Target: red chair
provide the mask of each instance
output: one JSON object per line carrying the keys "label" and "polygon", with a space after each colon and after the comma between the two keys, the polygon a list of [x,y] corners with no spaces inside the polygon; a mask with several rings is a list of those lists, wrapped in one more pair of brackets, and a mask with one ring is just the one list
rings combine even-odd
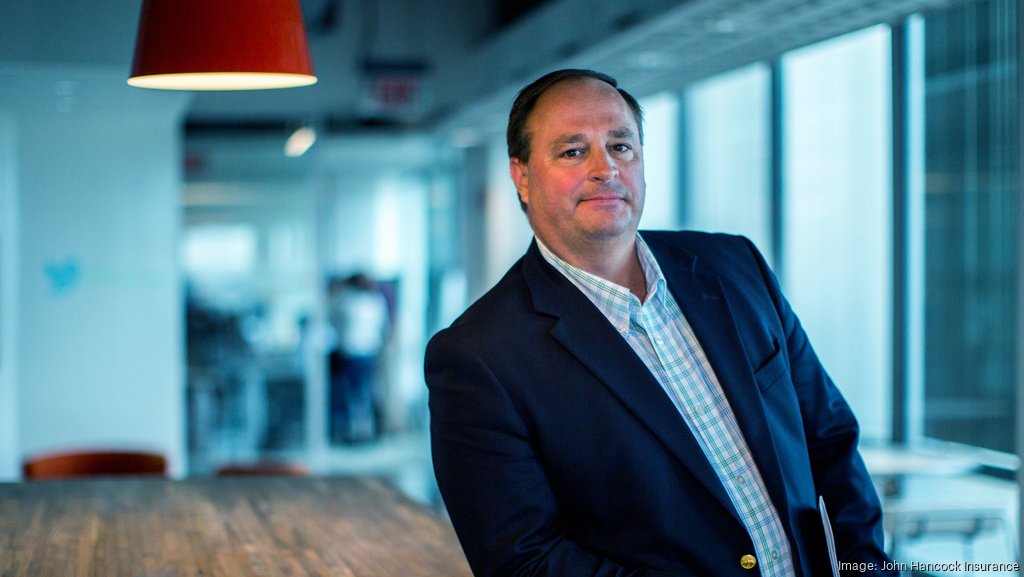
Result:
{"label": "red chair", "polygon": [[144,451],[98,450],[84,450],[44,454],[27,459],[23,464],[23,474],[26,479],[31,480],[105,476],[167,476],[167,460],[163,455]]}
{"label": "red chair", "polygon": [[216,476],[249,476],[272,475],[301,476],[309,476],[309,471],[304,466],[292,463],[272,462],[258,462],[254,463],[235,463],[224,465],[218,468],[216,472]]}

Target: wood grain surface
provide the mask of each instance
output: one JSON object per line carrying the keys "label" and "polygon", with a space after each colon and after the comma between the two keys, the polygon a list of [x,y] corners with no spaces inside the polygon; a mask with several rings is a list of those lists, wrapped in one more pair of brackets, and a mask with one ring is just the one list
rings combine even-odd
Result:
{"label": "wood grain surface", "polygon": [[390,577],[469,577],[471,573],[449,524],[378,479],[347,477],[241,477],[180,480],[120,478],[0,484],[0,577]]}

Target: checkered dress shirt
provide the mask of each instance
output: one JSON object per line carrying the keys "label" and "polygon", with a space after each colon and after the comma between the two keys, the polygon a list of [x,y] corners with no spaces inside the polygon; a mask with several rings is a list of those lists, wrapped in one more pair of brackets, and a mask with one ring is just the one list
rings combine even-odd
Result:
{"label": "checkered dress shirt", "polygon": [[555,255],[537,238],[538,245],[545,259],[582,291],[609,321],[642,360],[668,395],[698,442],[726,490],[754,544],[759,569],[764,577],[791,577],[795,575],[789,543],[778,513],[773,505],[731,408],[701,346],[671,293],[657,261],[641,237],[637,234],[637,252],[649,291],[644,304],[626,288],[572,266]]}

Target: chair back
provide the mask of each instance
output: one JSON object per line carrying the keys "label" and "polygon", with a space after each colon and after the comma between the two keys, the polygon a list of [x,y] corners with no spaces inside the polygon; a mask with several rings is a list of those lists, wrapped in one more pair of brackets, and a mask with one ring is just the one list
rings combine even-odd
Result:
{"label": "chair back", "polygon": [[249,476],[272,475],[301,476],[309,476],[309,471],[304,466],[294,463],[272,462],[258,462],[254,463],[235,463],[223,465],[217,469],[216,476]]}
{"label": "chair back", "polygon": [[85,450],[83,451],[68,451],[37,456],[27,459],[23,465],[23,474],[26,479],[33,480],[100,476],[115,476],[138,475],[163,476],[167,474],[167,460],[162,454],[140,451],[102,450]]}

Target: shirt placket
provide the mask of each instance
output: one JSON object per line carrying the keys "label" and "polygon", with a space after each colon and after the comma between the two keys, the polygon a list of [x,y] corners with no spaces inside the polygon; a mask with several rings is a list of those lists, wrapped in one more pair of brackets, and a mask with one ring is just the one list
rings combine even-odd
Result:
{"label": "shirt placket", "polygon": [[730,495],[755,543],[761,562],[762,576],[769,577],[786,574],[785,564],[777,562],[788,555],[788,548],[776,538],[783,533],[780,527],[773,531],[770,513],[766,508],[770,506],[770,499],[759,490],[760,478],[749,455],[734,417],[720,388],[711,382],[710,371],[693,340],[687,326],[678,336],[682,341],[679,348],[687,351],[681,363],[683,370],[669,378],[680,384],[677,389],[689,416],[691,427],[705,453],[713,463],[713,467]]}

